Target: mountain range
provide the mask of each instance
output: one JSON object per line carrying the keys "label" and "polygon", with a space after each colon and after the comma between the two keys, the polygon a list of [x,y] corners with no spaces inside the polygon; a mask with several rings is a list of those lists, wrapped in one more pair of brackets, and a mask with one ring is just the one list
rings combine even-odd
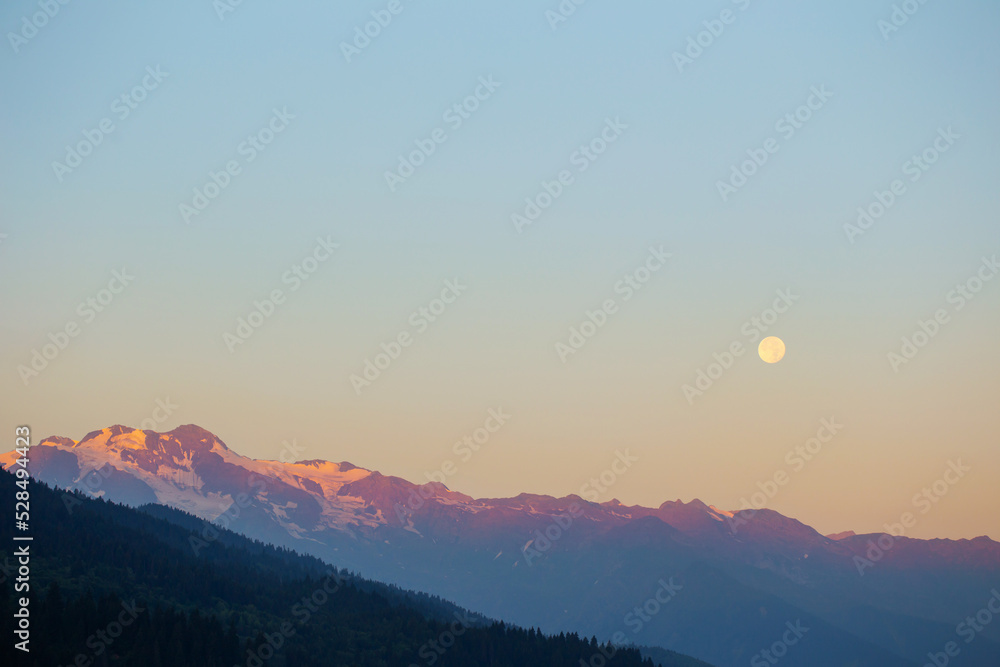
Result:
{"label": "mountain range", "polygon": [[33,529],[28,547],[13,522],[0,522],[0,614],[17,620],[17,640],[0,643],[0,664],[15,667],[48,667],[71,664],[80,667],[377,667],[574,667],[592,661],[611,667],[712,667],[694,658],[647,648],[655,657],[643,656],[639,649],[605,644],[570,633],[548,636],[535,630],[499,623],[435,597],[368,580],[313,558],[247,538],[221,528],[195,554],[188,541],[201,522],[199,518],[158,504],[134,508],[72,492],[60,492],[0,470],[0,496],[29,491]]}
{"label": "mountain range", "polygon": [[[528,494],[502,499],[475,499],[435,482],[418,484],[346,463],[313,460],[290,463],[244,458],[209,431],[189,424],[162,434],[118,425],[89,433],[80,440],[52,436],[31,447],[31,475],[55,487],[134,506],[163,505],[201,518],[188,537],[194,554],[212,544],[220,528],[303,553],[370,578],[437,595],[488,616],[549,633],[575,632],[604,641],[656,646],[693,656],[719,667],[769,664],[872,667],[930,665],[938,654],[957,666],[1000,665],[1000,623],[968,622],[1000,595],[1000,544],[984,536],[969,540],[921,540],[884,534],[824,536],[803,523],[767,509],[727,512],[698,501],[667,501],[655,508],[596,502],[573,495],[561,498]],[[9,469],[17,454],[0,456],[0,464]],[[956,656],[943,653],[950,641],[960,650]]]}

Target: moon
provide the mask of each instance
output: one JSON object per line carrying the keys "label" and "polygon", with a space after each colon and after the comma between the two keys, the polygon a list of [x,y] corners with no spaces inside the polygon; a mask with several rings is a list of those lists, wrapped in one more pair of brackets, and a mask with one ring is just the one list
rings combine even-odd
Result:
{"label": "moon", "polygon": [[785,343],[779,338],[774,336],[770,336],[763,339],[760,343],[758,349],[758,353],[761,359],[765,362],[771,364],[777,363],[784,357],[785,351]]}

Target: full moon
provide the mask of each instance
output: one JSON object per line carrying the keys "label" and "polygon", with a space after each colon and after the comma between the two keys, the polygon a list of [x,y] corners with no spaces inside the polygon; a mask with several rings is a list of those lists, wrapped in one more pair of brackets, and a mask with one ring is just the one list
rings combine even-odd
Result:
{"label": "full moon", "polygon": [[758,349],[758,353],[761,359],[765,362],[772,364],[779,362],[783,357],[785,353],[785,343],[778,337],[771,336],[763,339],[760,343]]}

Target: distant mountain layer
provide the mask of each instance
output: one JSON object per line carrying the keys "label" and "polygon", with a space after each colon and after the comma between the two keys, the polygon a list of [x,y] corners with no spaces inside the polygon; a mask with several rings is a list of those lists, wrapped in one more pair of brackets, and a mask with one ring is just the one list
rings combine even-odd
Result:
{"label": "distant mountain layer", "polygon": [[[696,500],[666,502],[654,508],[527,494],[505,499],[474,499],[435,483],[419,485],[345,463],[256,461],[239,455],[214,435],[196,426],[184,426],[163,434],[115,426],[88,434],[81,441],[50,437],[32,448],[31,473],[49,483],[137,506],[157,502],[203,518],[203,533],[219,525],[270,543],[291,547],[377,579],[438,594],[493,617],[551,632],[576,631],[602,639],[664,647],[725,667],[764,660],[776,646],[786,665],[922,665],[949,642],[962,642],[961,653],[951,665],[1000,665],[1000,623],[983,625],[969,644],[958,634],[961,621],[985,608],[1000,580],[1000,544],[985,537],[968,540],[924,540],[844,533],[826,537],[798,521],[769,510],[724,512]],[[14,453],[0,458],[9,467]]]}
{"label": "distant mountain layer", "polygon": [[[218,529],[212,540],[193,549],[191,539],[198,519],[174,510],[149,508],[154,514],[81,496],[60,494],[38,484],[31,488],[32,523],[35,527],[31,546],[31,653],[18,652],[10,640],[0,645],[0,665],[114,665],[134,667],[227,667],[233,665],[317,667],[435,666],[575,667],[598,656],[608,667],[654,667],[638,650],[614,647],[571,635],[548,637],[536,632],[493,622],[439,599],[364,580],[314,560]],[[14,557],[6,545],[16,544],[12,522],[0,522],[0,561],[7,571]],[[0,608],[8,620],[14,615],[13,576],[0,576]],[[17,489],[13,475],[0,471],[0,495],[12,498]],[[670,655],[660,663],[665,667],[706,667],[683,656]]]}

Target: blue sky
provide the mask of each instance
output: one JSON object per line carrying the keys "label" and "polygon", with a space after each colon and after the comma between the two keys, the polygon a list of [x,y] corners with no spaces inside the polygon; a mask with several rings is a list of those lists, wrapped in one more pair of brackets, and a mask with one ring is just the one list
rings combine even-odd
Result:
{"label": "blue sky", "polygon": [[[553,29],[545,14],[559,3],[409,3],[348,63],[341,47],[390,3],[275,5],[247,0],[220,18],[210,1],[175,7],[68,3],[16,51],[10,37],[40,6],[19,0],[0,10],[7,46],[0,60],[2,128],[0,248],[3,422],[76,438],[113,422],[139,426],[166,396],[179,406],[157,429],[198,422],[247,455],[276,459],[286,438],[306,448],[306,457],[343,460],[416,480],[452,456],[452,444],[501,404],[513,419],[447,484],[475,496],[574,492],[628,446],[644,461],[603,497],[652,505],[678,497],[734,508],[783,465],[783,453],[814,434],[822,418],[837,415],[847,427],[768,504],[823,530],[874,530],[894,518],[957,456],[974,469],[914,530],[916,536],[997,536],[996,351],[1000,281],[991,282],[957,313],[947,295],[998,250],[998,6],[990,2],[926,3],[886,39],[878,23],[892,18],[892,2],[804,6],[794,3],[586,3]],[[773,328],[788,344],[787,359],[771,367],[747,353],[692,405],[681,390],[736,339],[755,347],[740,328],[787,287],[801,298]],[[650,245],[665,247],[672,259],[590,339],[563,364],[554,348],[646,258]],[[469,288],[360,394],[350,383],[385,342],[412,328],[410,316],[457,277]],[[886,357],[941,307],[951,318],[913,360],[894,371]],[[877,223],[850,244],[843,228],[898,178],[907,189]],[[287,297],[245,343],[230,353],[223,336],[276,288]],[[564,169],[574,180],[531,226],[518,233],[510,219]],[[384,173],[440,127],[448,138],[393,192]],[[772,137],[780,147],[724,202],[716,184]],[[188,224],[178,210],[233,160],[241,172]],[[61,182],[52,166],[107,117],[115,127]],[[98,294],[124,266],[136,277],[92,322],[84,322],[77,305]],[[36,376],[19,372],[55,333],[78,320],[82,331]],[[915,183],[901,169],[948,128],[959,138]],[[571,159],[600,133],[608,118],[628,127],[583,173]],[[281,278],[314,252],[319,236],[340,245],[297,290]],[[815,86],[833,93],[790,138],[775,129],[776,121],[805,104]],[[680,72],[674,56],[726,10],[732,21]],[[276,109],[294,117],[250,163],[240,146],[270,123]],[[443,114],[475,92],[482,76],[499,84],[456,129]],[[167,73],[123,119],[114,101],[142,83],[150,67]]]}

